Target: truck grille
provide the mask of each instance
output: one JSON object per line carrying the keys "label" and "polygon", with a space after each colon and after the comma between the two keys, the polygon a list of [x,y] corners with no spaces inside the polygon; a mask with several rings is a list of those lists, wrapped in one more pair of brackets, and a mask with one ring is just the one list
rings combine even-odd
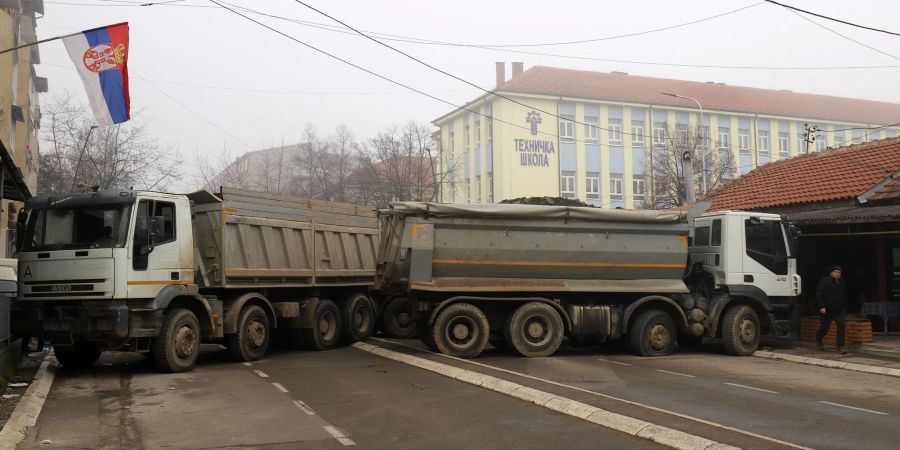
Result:
{"label": "truck grille", "polygon": [[102,279],[81,279],[79,280],[52,280],[30,281],[23,282],[24,288],[22,294],[23,298],[57,298],[80,297],[101,297],[108,294],[105,291],[110,280]]}

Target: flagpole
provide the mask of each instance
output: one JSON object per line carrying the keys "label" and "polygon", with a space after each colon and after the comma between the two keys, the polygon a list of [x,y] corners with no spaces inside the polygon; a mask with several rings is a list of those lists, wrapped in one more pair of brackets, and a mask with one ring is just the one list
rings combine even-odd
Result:
{"label": "flagpole", "polygon": [[28,47],[42,43],[60,39],[77,35],[83,33],[80,32],[73,33],[40,40],[35,42],[21,45],[0,51],[0,55],[23,48]]}

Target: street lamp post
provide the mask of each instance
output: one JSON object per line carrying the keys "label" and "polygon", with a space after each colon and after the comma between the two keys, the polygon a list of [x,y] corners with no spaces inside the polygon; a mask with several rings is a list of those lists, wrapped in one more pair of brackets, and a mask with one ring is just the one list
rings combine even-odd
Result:
{"label": "street lamp post", "polygon": [[[697,104],[699,110],[699,114],[698,135],[700,135],[705,142],[708,137],[702,136],[703,116],[703,109],[701,104],[697,99],[690,97],[666,92],[662,92],[662,94],[673,97],[691,100]],[[701,186],[703,196],[707,193],[708,185],[707,187],[706,155],[706,151],[701,147],[703,154],[701,157]]]}

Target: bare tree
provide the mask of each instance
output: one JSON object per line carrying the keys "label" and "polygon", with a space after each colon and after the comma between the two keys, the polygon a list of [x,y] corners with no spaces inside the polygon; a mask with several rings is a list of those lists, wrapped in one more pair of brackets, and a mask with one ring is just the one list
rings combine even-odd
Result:
{"label": "bare tree", "polygon": [[685,204],[687,186],[684,174],[684,156],[689,153],[692,164],[694,191],[701,194],[705,181],[705,191],[708,192],[729,181],[735,174],[734,159],[730,150],[717,153],[708,137],[700,132],[694,132],[686,126],[679,126],[671,133],[668,127],[664,130],[664,143],[655,143],[648,155],[645,164],[646,174],[651,181],[651,187],[648,191],[646,206],[654,209],[674,208]]}
{"label": "bare tree", "polygon": [[199,173],[199,186],[216,192],[221,186],[247,189],[251,187],[251,177],[249,160],[246,155],[239,157],[234,156],[227,147],[223,145],[222,149],[212,157],[208,156],[201,157],[198,153],[197,160],[197,165]]}
{"label": "bare tree", "polygon": [[361,149],[361,166],[354,176],[356,201],[363,201],[368,204],[383,205],[391,201],[433,201],[437,193],[436,173],[432,155],[435,148],[431,128],[427,125],[410,122],[402,126],[392,126],[370,139]]}
{"label": "bare tree", "polygon": [[39,154],[39,193],[63,193],[71,191],[74,187],[97,186],[101,189],[122,188],[133,186],[143,189],[167,190],[169,184],[179,178],[182,159],[178,151],[173,148],[161,145],[158,141],[148,135],[147,122],[139,113],[126,123],[100,128],[93,127],[93,119],[89,110],[74,99],[69,92],[52,100],[46,109],[49,126],[42,129],[42,137],[49,145]]}

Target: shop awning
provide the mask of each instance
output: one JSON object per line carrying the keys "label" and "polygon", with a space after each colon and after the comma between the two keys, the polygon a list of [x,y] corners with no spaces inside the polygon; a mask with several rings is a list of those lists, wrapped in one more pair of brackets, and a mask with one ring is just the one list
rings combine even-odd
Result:
{"label": "shop awning", "polygon": [[24,201],[29,199],[32,195],[25,181],[21,171],[16,165],[11,155],[1,140],[0,142],[0,166],[2,166],[2,174],[0,174],[0,178],[2,178],[2,200]]}

